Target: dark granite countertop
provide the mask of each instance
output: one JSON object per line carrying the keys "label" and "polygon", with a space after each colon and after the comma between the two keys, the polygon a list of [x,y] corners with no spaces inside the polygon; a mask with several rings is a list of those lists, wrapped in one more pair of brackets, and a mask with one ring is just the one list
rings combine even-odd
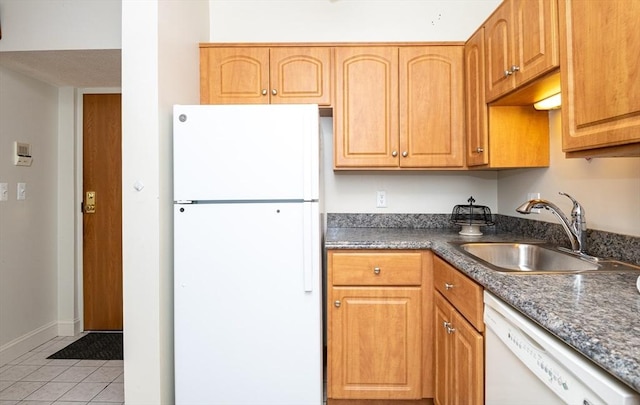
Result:
{"label": "dark granite countertop", "polygon": [[448,242],[476,240],[489,241],[533,241],[516,233],[492,233],[478,237],[466,237],[458,235],[457,230],[444,228],[430,229],[371,227],[365,228],[338,228],[327,228],[324,238],[325,249],[430,249],[504,301],[518,310],[636,391],[640,393],[640,294],[636,287],[636,281],[640,273],[628,272],[603,273],[582,275],[563,274],[543,275],[518,275],[498,273],[458,251]]}

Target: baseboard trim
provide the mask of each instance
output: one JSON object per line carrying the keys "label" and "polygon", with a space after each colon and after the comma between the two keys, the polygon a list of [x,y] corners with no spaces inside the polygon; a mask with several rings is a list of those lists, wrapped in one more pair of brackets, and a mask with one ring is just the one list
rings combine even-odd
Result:
{"label": "baseboard trim", "polygon": [[58,336],[74,336],[78,334],[82,331],[80,327],[80,319],[76,319],[72,321],[62,321],[58,322]]}
{"label": "baseboard trim", "polygon": [[1,346],[0,347],[0,366],[4,365],[21,356],[48,341],[52,339],[58,335],[58,321],[54,321],[17,338]]}

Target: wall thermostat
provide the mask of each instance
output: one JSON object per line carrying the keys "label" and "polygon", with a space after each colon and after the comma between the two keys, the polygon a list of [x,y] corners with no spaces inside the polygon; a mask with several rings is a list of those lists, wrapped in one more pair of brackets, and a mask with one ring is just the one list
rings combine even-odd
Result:
{"label": "wall thermostat", "polygon": [[32,162],[31,145],[27,143],[14,142],[14,165],[19,166],[31,166]]}

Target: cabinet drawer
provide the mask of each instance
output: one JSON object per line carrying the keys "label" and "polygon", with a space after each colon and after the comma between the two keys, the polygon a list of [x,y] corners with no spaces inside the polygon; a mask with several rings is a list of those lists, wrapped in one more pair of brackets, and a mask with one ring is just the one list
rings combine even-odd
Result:
{"label": "cabinet drawer", "polygon": [[482,287],[440,258],[436,256],[434,258],[434,284],[437,290],[480,332],[484,331],[483,314],[483,289]]}
{"label": "cabinet drawer", "polygon": [[329,252],[329,261],[331,280],[331,285],[421,285],[422,253],[418,252]]}

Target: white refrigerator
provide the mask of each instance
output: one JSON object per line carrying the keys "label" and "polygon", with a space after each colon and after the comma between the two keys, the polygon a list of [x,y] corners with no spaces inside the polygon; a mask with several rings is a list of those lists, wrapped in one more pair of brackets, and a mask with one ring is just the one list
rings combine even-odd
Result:
{"label": "white refrigerator", "polygon": [[175,105],[173,118],[174,228],[174,296],[175,392],[176,404],[237,405],[321,405],[323,400],[321,258],[319,199],[319,122],[317,105]]}

